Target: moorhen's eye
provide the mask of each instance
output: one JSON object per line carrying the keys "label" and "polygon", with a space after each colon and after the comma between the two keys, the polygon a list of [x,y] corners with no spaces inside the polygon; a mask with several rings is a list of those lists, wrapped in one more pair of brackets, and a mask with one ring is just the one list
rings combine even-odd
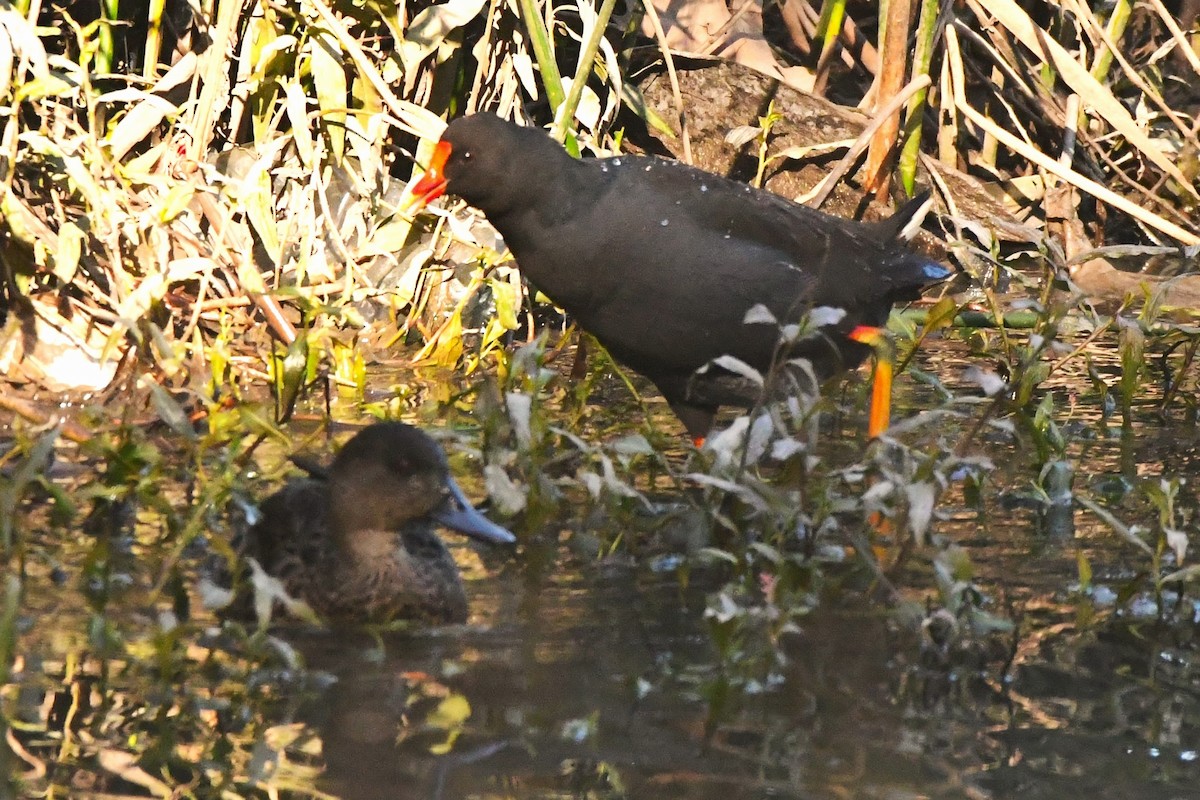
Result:
{"label": "moorhen's eye", "polygon": [[462,155],[463,160],[469,160],[473,157],[471,151],[464,151]]}

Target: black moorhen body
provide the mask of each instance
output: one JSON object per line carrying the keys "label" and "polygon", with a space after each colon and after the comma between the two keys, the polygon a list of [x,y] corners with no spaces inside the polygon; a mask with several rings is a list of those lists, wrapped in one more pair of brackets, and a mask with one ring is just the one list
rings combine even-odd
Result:
{"label": "black moorhen body", "polygon": [[530,282],[568,312],[618,359],[654,382],[693,437],[704,437],[720,404],[751,405],[758,399],[759,386],[709,363],[728,354],[764,373],[779,355],[779,327],[770,323],[745,324],[746,313],[757,304],[765,305],[780,324],[796,323],[814,306],[844,308],[843,320],[789,346],[786,358],[806,357],[822,379],[861,362],[871,348],[848,337],[857,326],[883,326],[894,302],[917,298],[922,288],[950,276],[950,270],[904,246],[928,207],[928,196],[917,198],[887,220],[872,225],[837,218],[743,184],[675,162],[636,156],[576,160],[542,130],[523,127],[483,112],[450,122],[424,177],[413,187],[410,204],[424,204],[447,191],[483,211],[504,239]]}
{"label": "black moorhen body", "polygon": [[302,600],[328,621],[371,622],[410,619],[432,622],[461,622],[467,618],[467,600],[456,564],[433,528],[439,524],[490,544],[515,542],[513,534],[485,518],[471,506],[451,477],[443,449],[422,430],[396,421],[369,425],[347,442],[327,469],[302,464],[312,477],[292,481],[261,504],[262,518],[248,531],[240,548],[242,555],[253,557],[267,574],[279,579],[290,596]]}

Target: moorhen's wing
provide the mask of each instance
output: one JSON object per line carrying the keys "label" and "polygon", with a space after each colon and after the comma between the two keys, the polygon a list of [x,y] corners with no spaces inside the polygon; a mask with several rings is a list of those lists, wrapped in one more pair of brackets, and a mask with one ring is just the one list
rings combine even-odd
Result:
{"label": "moorhen's wing", "polygon": [[859,308],[873,308],[879,303],[944,278],[948,270],[913,251],[896,238],[900,225],[923,204],[921,200],[901,209],[895,217],[878,223],[863,223],[832,216],[793,202],[770,192],[760,190],[674,162],[655,162],[649,171],[635,168],[621,173],[636,179],[643,190],[681,203],[698,228],[726,236],[748,248],[759,246],[779,255],[761,263],[769,288],[786,292],[792,287],[791,271],[797,270],[806,277],[806,306],[823,305],[845,308],[851,318]]}
{"label": "moorhen's wing", "polygon": [[732,355],[762,369],[774,354],[778,333],[772,325],[744,325],[745,314],[756,304],[766,305],[781,322],[797,321],[810,306],[842,300],[852,313],[857,299],[844,288],[850,278],[822,279],[832,271],[861,272],[857,261],[877,257],[886,248],[850,227],[851,238],[841,241],[842,222],[758,192],[745,192],[742,184],[669,162],[634,157],[581,163],[592,172],[586,210],[539,231],[534,247],[528,234],[512,236],[502,229],[523,271],[535,285],[570,312],[620,359],[654,379],[656,370],[689,372],[721,355]]}

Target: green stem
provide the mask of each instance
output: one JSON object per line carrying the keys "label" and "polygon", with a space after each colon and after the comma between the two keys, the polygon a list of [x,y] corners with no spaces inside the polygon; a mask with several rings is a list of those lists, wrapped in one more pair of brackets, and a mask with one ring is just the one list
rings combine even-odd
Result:
{"label": "green stem", "polygon": [[[917,91],[909,100],[905,120],[904,141],[898,166],[902,184],[909,197],[914,193],[916,170],[920,149],[923,112],[928,90],[924,88]],[[939,11],[939,0],[922,0],[921,8],[910,80],[919,75],[928,74],[931,61]]]}
{"label": "green stem", "polygon": [[115,38],[113,32],[114,24],[118,21],[120,12],[119,0],[101,0],[101,23],[98,30],[99,42],[96,58],[96,71],[100,74],[110,74],[116,57],[115,50]]}
{"label": "green stem", "polygon": [[562,107],[556,109],[555,122],[551,134],[557,141],[565,142],[569,132],[569,127],[579,103],[588,79],[592,73],[597,52],[615,5],[615,0],[603,0],[598,17],[580,56],[579,65],[570,90]]}
{"label": "green stem", "polygon": [[[1133,5],[1126,0],[1120,0],[1114,7],[1107,23],[1106,29],[1111,41],[1120,42],[1130,19]],[[1106,44],[1100,43],[1090,72],[1095,79],[1102,83],[1106,80],[1113,58],[1112,52]]]}
{"label": "green stem", "polygon": [[143,58],[143,77],[152,81],[156,75],[162,40],[162,21],[166,0],[151,0],[147,16],[148,24],[146,43]]}
{"label": "green stem", "polygon": [[[834,54],[844,21],[846,6],[845,0],[824,0],[816,34],[822,38],[822,48],[818,60],[816,70],[817,75],[814,93],[823,95],[829,72],[829,63]],[[884,15],[881,2],[880,7],[880,44],[882,44],[882,27]]]}
{"label": "green stem", "polygon": [[536,0],[519,0],[520,13],[532,46],[542,77],[547,99],[552,109],[557,110],[565,100],[561,78],[554,55],[553,47],[550,35],[538,10]]}
{"label": "green stem", "polygon": [[[1002,316],[1002,327],[991,313],[978,311],[963,311],[955,316],[949,327],[977,328],[1032,329],[1037,326],[1039,319],[1038,313],[1034,311],[1022,311],[1010,312]],[[901,317],[912,324],[919,325],[924,324],[929,315],[925,309],[907,309],[897,312]]]}

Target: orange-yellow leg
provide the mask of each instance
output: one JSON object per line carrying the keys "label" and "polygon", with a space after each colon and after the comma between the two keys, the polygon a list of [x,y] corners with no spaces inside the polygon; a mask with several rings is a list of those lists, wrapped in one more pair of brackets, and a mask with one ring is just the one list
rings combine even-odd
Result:
{"label": "orange-yellow leg", "polygon": [[[849,338],[871,346],[875,353],[871,408],[869,413],[868,434],[873,439],[882,435],[889,427],[891,393],[894,371],[895,347],[884,329],[871,326],[858,326],[849,334]],[[893,533],[892,522],[877,511],[868,515],[867,523],[877,540]],[[885,565],[890,559],[888,549],[877,543],[873,548],[877,561]]]}
{"label": "orange-yellow leg", "polygon": [[871,326],[858,326],[850,332],[849,338],[870,346],[875,352],[875,363],[872,392],[872,398],[868,426],[868,434],[870,438],[877,438],[887,431],[890,420],[890,406],[894,367],[895,349],[891,339],[884,329]]}

